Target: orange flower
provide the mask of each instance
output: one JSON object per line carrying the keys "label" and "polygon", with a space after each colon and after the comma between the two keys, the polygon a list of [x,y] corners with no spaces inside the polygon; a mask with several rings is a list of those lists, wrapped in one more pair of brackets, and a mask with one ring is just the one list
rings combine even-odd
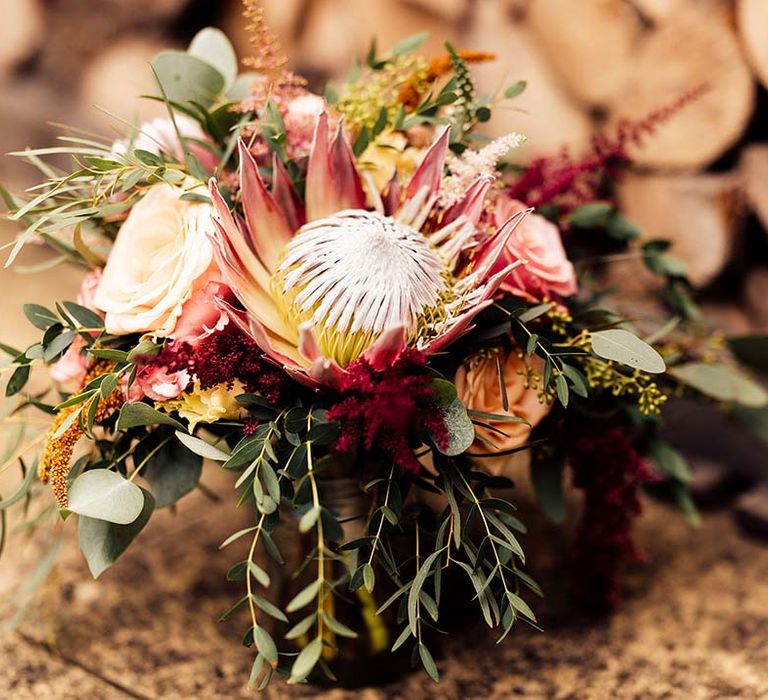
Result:
{"label": "orange flower", "polygon": [[[468,409],[496,414],[509,415],[526,419],[528,423],[501,420],[479,419],[496,429],[476,426],[476,434],[494,445],[499,452],[522,446],[528,439],[532,430],[549,412],[549,404],[539,400],[539,392],[530,382],[528,369],[517,349],[500,354],[474,356],[460,367],[454,380],[459,396]],[[509,410],[504,409],[497,362],[500,356]],[[476,439],[475,451],[487,452],[493,451],[490,445]],[[526,360],[538,373],[542,370],[540,358],[534,357]]]}

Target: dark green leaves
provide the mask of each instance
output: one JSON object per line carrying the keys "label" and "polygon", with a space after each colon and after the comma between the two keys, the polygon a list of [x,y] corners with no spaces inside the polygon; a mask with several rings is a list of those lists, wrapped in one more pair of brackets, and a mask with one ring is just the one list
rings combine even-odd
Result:
{"label": "dark green leaves", "polygon": [[197,487],[201,476],[203,459],[200,455],[189,450],[185,445],[178,441],[176,435],[171,430],[159,428],[155,430],[136,447],[134,454],[134,464],[137,468],[141,465],[141,474],[148,483],[154,497],[157,509],[172,505]]}
{"label": "dark green leaves", "polygon": [[142,489],[141,493],[143,502],[142,508],[138,516],[129,524],[119,524],[81,515],[79,519],[79,537],[80,549],[85,557],[92,575],[96,578],[114,563],[117,559],[126,549],[148,522],[154,508],[154,503],[152,495]]}
{"label": "dark green leaves", "polygon": [[61,321],[56,314],[45,307],[35,304],[24,304],[23,311],[30,323],[40,330],[45,331],[51,326]]}
{"label": "dark green leaves", "polygon": [[768,334],[755,334],[728,338],[728,345],[731,350],[742,362],[756,370],[768,375]]}
{"label": "dark green leaves", "polygon": [[9,397],[15,395],[23,389],[29,379],[30,373],[30,366],[27,364],[16,367],[6,386],[5,395]]}

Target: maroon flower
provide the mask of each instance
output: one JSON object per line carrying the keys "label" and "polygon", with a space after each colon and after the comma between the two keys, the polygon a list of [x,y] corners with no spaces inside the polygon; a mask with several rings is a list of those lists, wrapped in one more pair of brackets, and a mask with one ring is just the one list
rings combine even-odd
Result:
{"label": "maroon flower", "polygon": [[360,358],[349,365],[338,387],[343,398],[328,411],[328,419],[339,421],[342,430],[335,447],[338,451],[348,453],[359,451],[370,453],[383,452],[400,468],[416,475],[423,469],[413,452],[413,447],[419,443],[425,432],[429,432],[439,445],[444,445],[448,437],[441,410],[433,403],[432,377],[425,369],[425,355],[413,350],[405,350],[390,368],[383,371],[375,371],[367,360]]}

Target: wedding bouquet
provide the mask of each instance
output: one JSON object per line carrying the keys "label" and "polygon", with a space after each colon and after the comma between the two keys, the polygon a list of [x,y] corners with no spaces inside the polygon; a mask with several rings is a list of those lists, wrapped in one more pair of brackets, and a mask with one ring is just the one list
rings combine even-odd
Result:
{"label": "wedding bouquet", "polygon": [[[15,453],[5,466],[20,464],[24,481],[0,508],[24,501],[34,523],[76,522],[80,547],[95,578],[113,564],[159,509],[169,507],[197,487],[205,460],[233,473],[233,505],[252,512],[252,525],[233,534],[222,546],[244,549],[225,576],[243,587],[231,613],[247,618],[243,644],[256,649],[250,683],[264,687],[275,672],[295,683],[327,673],[354,648],[374,654],[402,648],[437,681],[430,634],[451,614],[440,602],[466,582],[481,619],[505,637],[517,620],[536,625],[531,596],[542,592],[523,568],[522,524],[509,500],[508,459],[530,449],[531,475],[543,507],[557,521],[564,517],[563,468],[567,462],[586,497],[578,538],[589,589],[615,603],[617,562],[636,556],[629,532],[641,484],[666,478],[691,514],[686,463],[660,436],[660,408],[671,393],[692,392],[754,406],[766,403],[766,394],[738,369],[723,344],[703,350],[665,320],[643,341],[630,323],[605,307],[574,264],[607,240],[622,246],[637,233],[617,212],[604,189],[623,152],[596,142],[597,161],[587,166],[551,159],[516,168],[512,159],[524,136],[514,133],[489,141],[478,130],[499,103],[524,91],[522,80],[496,95],[478,95],[470,67],[493,56],[446,46],[446,54],[430,59],[415,53],[423,35],[408,38],[381,56],[374,48],[343,84],[316,95],[285,64],[257,9],[250,12],[256,53],[240,74],[233,49],[221,31],[206,28],[185,51],[162,52],[151,65],[168,117],[139,125],[117,143],[68,134],[60,147],[22,152],[47,178],[22,199],[4,193],[13,217],[28,226],[11,246],[9,265],[31,241],[41,241],[85,273],[78,300],[23,308],[42,337],[26,350],[2,347],[10,357],[9,412],[44,411],[51,423],[43,438]],[[690,321],[696,320],[683,271],[658,241],[641,252],[651,269],[668,278],[670,301]],[[42,366],[54,384],[47,392],[25,390],[31,372]],[[64,172],[42,159],[70,155],[75,168]]]}

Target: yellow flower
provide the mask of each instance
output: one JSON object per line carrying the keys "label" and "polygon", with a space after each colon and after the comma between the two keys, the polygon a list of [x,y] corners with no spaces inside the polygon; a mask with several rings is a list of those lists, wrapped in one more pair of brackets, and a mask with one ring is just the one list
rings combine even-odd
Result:
{"label": "yellow flower", "polygon": [[171,412],[176,411],[181,418],[188,419],[190,431],[194,430],[198,423],[213,423],[220,420],[242,418],[247,412],[234,398],[240,394],[245,393],[244,387],[240,382],[236,381],[231,391],[226,384],[219,384],[211,388],[202,390],[199,382],[195,382],[192,391],[183,393],[176,399],[162,402],[156,404],[156,408]]}
{"label": "yellow flower", "polygon": [[362,173],[368,173],[376,187],[379,191],[383,191],[396,172],[402,178],[407,179],[415,171],[423,156],[425,149],[411,146],[403,133],[388,130],[383,132],[372,142],[368,146],[360,157],[358,165]]}

